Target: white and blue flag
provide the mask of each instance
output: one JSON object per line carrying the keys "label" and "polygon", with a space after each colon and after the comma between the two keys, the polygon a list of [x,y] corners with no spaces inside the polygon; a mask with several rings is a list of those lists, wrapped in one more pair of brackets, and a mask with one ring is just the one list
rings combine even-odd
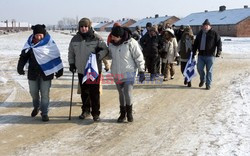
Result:
{"label": "white and blue flag", "polygon": [[189,82],[193,79],[192,78],[196,76],[195,68],[196,64],[196,63],[195,59],[192,58],[193,52],[191,52],[190,56],[187,63],[183,73],[185,80],[187,80],[187,82]]}
{"label": "white and blue flag", "polygon": [[32,43],[33,35],[30,36],[24,46],[23,49],[25,49],[25,52],[27,52],[32,48],[36,60],[40,66],[45,75],[47,76],[58,71],[63,68],[62,60],[61,60],[60,56],[60,52],[56,44],[53,40],[49,34],[46,34],[44,38],[36,44],[34,44]]}
{"label": "white and blue flag", "polygon": [[91,53],[85,67],[84,74],[84,76],[82,82],[83,83],[89,79],[93,81],[99,76],[98,66],[97,63],[96,54],[92,53]]}

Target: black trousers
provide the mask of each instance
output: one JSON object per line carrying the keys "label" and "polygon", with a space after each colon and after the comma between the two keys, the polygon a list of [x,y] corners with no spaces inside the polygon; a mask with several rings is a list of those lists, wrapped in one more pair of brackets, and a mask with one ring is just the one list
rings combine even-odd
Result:
{"label": "black trousers", "polygon": [[[79,74],[78,72],[78,79],[80,84],[81,90],[81,96],[83,103],[82,107],[82,111],[88,111],[86,110],[90,107],[92,108],[91,112],[92,116],[98,115],[99,117],[100,113],[100,82],[99,77],[94,81],[89,80],[89,79],[82,84],[83,76],[83,74]],[[88,98],[89,98],[91,105],[89,106],[87,103],[88,102]]]}

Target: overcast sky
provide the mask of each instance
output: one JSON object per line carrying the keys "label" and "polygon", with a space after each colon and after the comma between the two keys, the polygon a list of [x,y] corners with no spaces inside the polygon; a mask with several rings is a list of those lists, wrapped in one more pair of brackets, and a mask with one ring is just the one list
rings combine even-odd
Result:
{"label": "overcast sky", "polygon": [[78,19],[85,17],[106,17],[113,20],[116,20],[124,18],[134,18],[139,19],[152,16],[152,18],[155,14],[159,14],[159,16],[163,16],[167,15],[171,16],[174,15],[178,17],[185,17],[191,13],[198,12],[203,12],[204,10],[213,11],[218,10],[219,6],[225,5],[227,9],[243,8],[244,5],[248,5],[250,8],[250,0],[87,0],[89,1],[83,0],[0,0],[0,21],[3,21],[7,19],[10,20],[14,19],[21,22],[28,22],[32,24],[42,23],[47,24],[55,24],[64,17],[76,18],[78,15]]}

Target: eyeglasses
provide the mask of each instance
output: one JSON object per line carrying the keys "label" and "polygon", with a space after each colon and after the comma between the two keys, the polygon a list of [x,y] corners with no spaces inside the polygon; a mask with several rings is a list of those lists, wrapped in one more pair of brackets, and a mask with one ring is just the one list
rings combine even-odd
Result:
{"label": "eyeglasses", "polygon": [[83,26],[79,26],[82,27],[89,27],[87,26],[81,25]]}

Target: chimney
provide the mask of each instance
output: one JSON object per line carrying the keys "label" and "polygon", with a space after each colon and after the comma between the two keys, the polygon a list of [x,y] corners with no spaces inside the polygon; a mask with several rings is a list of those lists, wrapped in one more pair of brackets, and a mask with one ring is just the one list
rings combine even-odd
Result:
{"label": "chimney", "polygon": [[219,9],[220,13],[221,12],[226,10],[226,6],[220,6]]}
{"label": "chimney", "polygon": [[157,14],[155,14],[155,18],[158,18],[160,16]]}
{"label": "chimney", "polygon": [[208,10],[203,11],[206,12],[208,12]]}
{"label": "chimney", "polygon": [[244,5],[244,8],[247,9],[248,7],[248,5]]}

